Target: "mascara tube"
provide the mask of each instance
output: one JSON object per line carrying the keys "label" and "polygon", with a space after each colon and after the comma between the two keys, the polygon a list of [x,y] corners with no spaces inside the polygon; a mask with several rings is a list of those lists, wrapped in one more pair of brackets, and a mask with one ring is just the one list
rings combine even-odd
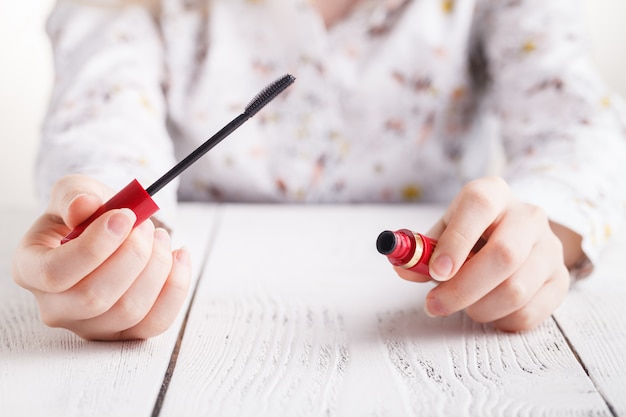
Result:
{"label": "mascara tube", "polygon": [[378,252],[386,256],[392,265],[397,266],[425,275],[430,276],[429,269],[429,260],[436,245],[437,241],[424,235],[405,229],[394,231],[388,230],[381,232],[376,241],[376,247]]}
{"label": "mascara tube", "polygon": [[86,220],[74,229],[60,241],[62,245],[81,235],[88,225],[92,223],[97,218],[104,213],[113,209],[122,208],[129,208],[135,213],[136,217],[135,227],[149,218],[160,209],[151,197],[136,179],[135,179],[104,204]]}
{"label": "mascara tube", "polygon": [[158,205],[152,200],[152,196],[186,169],[207,152],[233,132],[293,83],[296,79],[292,75],[286,74],[269,85],[252,99],[243,112],[177,164],[145,190],[136,179],[132,181],[102,206],[91,216],[62,239],[60,244],[64,244],[81,235],[91,222],[107,211],[119,208],[130,208],[137,216],[135,227],[146,220],[159,210]]}

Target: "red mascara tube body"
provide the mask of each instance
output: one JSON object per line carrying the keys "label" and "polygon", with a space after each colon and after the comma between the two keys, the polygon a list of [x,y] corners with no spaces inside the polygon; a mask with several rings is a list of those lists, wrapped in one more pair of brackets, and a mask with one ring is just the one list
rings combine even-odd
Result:
{"label": "red mascara tube body", "polygon": [[376,243],[377,249],[381,254],[386,255],[390,262],[394,265],[429,276],[429,261],[437,242],[437,241],[419,233],[413,232],[407,229],[402,229],[395,231],[383,231],[379,236]]}
{"label": "red mascara tube body", "polygon": [[61,243],[64,244],[77,237],[97,218],[104,213],[113,209],[128,208],[132,210],[136,216],[135,226],[140,224],[149,218],[160,209],[153,200],[146,190],[141,186],[139,182],[135,179],[126,186],[105,203],[85,221],[75,228],[66,236],[62,239]]}

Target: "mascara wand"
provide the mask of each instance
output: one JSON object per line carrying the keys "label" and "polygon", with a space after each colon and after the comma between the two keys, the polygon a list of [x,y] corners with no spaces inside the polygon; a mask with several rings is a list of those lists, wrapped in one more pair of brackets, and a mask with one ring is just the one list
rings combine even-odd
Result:
{"label": "mascara wand", "polygon": [[61,240],[61,245],[77,237],[98,217],[109,210],[121,208],[129,208],[134,212],[137,218],[134,227],[140,224],[154,214],[159,208],[151,197],[180,174],[211,149],[232,133],[288,87],[296,80],[294,76],[287,74],[276,80],[255,96],[245,108],[243,112],[177,164],[145,190],[136,179],[132,181],[103,205],[86,220],[74,229]]}

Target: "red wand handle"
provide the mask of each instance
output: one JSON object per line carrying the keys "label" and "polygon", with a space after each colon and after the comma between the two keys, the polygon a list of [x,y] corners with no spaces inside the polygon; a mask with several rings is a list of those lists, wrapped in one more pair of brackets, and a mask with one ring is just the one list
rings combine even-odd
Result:
{"label": "red wand handle", "polygon": [[151,217],[159,208],[145,189],[139,183],[136,178],[104,204],[86,220],[73,230],[61,240],[61,245],[79,236],[85,229],[90,224],[97,218],[104,213],[113,209],[128,208],[134,212],[137,218],[134,227]]}

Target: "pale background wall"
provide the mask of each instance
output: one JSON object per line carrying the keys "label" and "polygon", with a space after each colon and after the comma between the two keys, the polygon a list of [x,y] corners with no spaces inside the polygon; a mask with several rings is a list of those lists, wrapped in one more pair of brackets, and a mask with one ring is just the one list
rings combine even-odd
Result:
{"label": "pale background wall", "polygon": [[54,0],[0,0],[0,206],[31,206],[35,204],[35,200],[32,174],[41,118],[47,104],[47,99],[52,79],[49,45],[43,29],[46,16]]}
{"label": "pale background wall", "polygon": [[[54,0],[0,0],[0,206],[25,207],[36,205],[32,175],[35,159],[40,122],[46,107],[52,78],[49,45],[44,33],[44,22]],[[593,44],[596,63],[609,83],[618,91],[626,96],[626,13],[626,0],[586,0],[585,9]]]}

